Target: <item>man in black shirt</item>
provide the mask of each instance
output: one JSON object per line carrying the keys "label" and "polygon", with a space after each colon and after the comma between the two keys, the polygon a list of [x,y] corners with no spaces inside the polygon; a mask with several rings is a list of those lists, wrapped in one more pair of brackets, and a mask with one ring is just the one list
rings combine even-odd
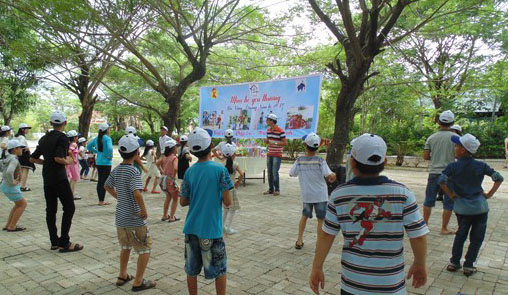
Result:
{"label": "man in black shirt", "polygon": [[[54,129],[41,138],[36,149],[31,156],[31,162],[43,165],[44,194],[46,201],[46,220],[51,242],[51,250],[55,250],[59,249],[60,252],[75,252],[83,249],[83,246],[76,244],[70,242],[69,233],[73,217],[75,210],[74,199],[67,176],[65,165],[74,163],[72,157],[68,157],[69,140],[63,131],[68,122],[64,113],[56,111],[51,114],[50,121]],[[63,212],[60,238],[56,226],[56,216],[59,199],[61,201]],[[42,155],[44,159],[39,159]]]}

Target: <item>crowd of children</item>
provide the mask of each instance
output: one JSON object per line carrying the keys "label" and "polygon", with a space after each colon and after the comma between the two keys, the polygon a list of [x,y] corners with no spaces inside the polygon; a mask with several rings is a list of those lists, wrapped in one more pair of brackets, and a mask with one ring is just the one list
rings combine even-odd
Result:
{"label": "crowd of children", "polygon": [[[63,134],[68,120],[63,113],[54,112],[49,119],[54,129],[41,138],[36,150],[31,154],[24,136],[31,127],[21,123],[16,137],[10,140],[11,127],[1,126],[0,137],[2,182],[1,191],[14,204],[3,230],[13,233],[26,230],[18,222],[28,204],[21,193],[28,190],[24,170],[35,169],[34,163],[43,165],[44,190],[47,208],[46,217],[52,250],[71,252],[82,250],[84,245],[70,242],[69,233],[75,208],[73,201],[79,199],[75,192],[76,183],[81,179],[87,179],[90,167],[98,171],[97,191],[100,205],[105,205],[105,191],[117,200],[115,220],[120,248],[120,269],[116,285],[121,286],[132,280],[132,291],[140,291],[156,287],[156,282],[143,279],[153,245],[147,221],[148,211],[141,193],[149,191],[150,180],[154,179],[151,194],[165,193],[165,198],[161,220],[171,222],[180,220],[176,215],[178,204],[189,207],[183,230],[185,237],[185,269],[189,294],[198,294],[197,277],[204,269],[205,279],[214,279],[217,294],[226,294],[227,269],[226,246],[223,235],[238,233],[231,225],[240,203],[237,190],[245,174],[235,160],[237,148],[233,140],[234,132],[226,129],[224,141],[214,148],[209,131],[197,128],[179,138],[179,143],[167,135],[167,128],[162,126],[159,140],[160,158],[153,140],[147,140],[142,156],[139,151],[143,143],[137,135],[135,127],[128,127],[117,145],[122,162],[112,170],[113,149],[108,124],[100,124],[98,136],[89,142],[73,130]],[[342,230],[343,237],[341,294],[405,294],[403,243],[404,231],[409,238],[414,258],[407,275],[416,289],[426,283],[427,224],[439,190],[443,192],[443,218],[441,234],[451,234],[448,224],[452,211],[456,215],[459,227],[456,233],[447,270],[453,272],[463,268],[464,275],[469,276],[477,271],[475,265],[486,231],[489,207],[487,200],[493,196],[503,181],[503,177],[485,163],[472,158],[481,144],[471,133],[461,136],[462,128],[454,124],[456,116],[449,110],[439,116],[440,130],[427,139],[424,158],[431,161],[423,214],[419,210],[415,195],[406,186],[380,175],[387,163],[387,145],[381,137],[371,134],[364,134],[354,139],[347,157],[347,182],[328,194],[327,182],[334,183],[338,177],[317,153],[322,139],[313,132],[304,137],[305,155],[296,159],[288,175],[299,179],[303,206],[295,248],[304,248],[304,233],[307,221],[315,215],[317,219],[317,234],[316,250],[310,277],[310,287],[317,295],[325,284],[323,265],[336,235]],[[127,268],[132,248],[139,254],[136,275],[129,275]],[[58,200],[63,204],[61,235],[57,235],[56,210]],[[486,193],[481,186],[485,175],[494,181],[493,187]],[[464,244],[469,235],[470,243],[462,266],[461,261]],[[192,153],[198,160],[191,167]],[[223,162],[211,161],[213,154]],[[143,171],[147,176],[144,184],[142,179]]]}

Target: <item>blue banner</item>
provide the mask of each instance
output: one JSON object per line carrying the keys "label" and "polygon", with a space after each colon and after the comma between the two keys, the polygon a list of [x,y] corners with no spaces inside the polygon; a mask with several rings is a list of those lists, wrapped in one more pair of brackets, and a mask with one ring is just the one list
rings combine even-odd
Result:
{"label": "blue banner", "polygon": [[234,130],[236,138],[265,138],[267,129],[266,118],[272,112],[278,117],[277,125],[284,129],[288,138],[300,138],[311,132],[316,132],[318,123],[321,82],[321,75],[311,75],[299,77],[269,81],[205,87],[200,87],[200,112],[199,127],[213,130],[213,137],[223,137],[226,129]]}

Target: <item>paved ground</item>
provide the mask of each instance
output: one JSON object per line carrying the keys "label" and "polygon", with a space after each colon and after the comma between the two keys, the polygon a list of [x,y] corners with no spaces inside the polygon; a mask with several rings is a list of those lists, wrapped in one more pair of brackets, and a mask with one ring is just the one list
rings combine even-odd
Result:
{"label": "paved ground", "polygon": [[[49,250],[49,244],[45,220],[44,200],[41,193],[42,183],[39,169],[35,175],[31,175],[30,184],[34,191],[25,195],[30,206],[20,222],[30,230],[20,233],[0,232],[0,294],[119,294],[130,293],[130,285],[118,289],[114,284],[118,269],[119,251],[114,224],[114,206],[100,207],[96,205],[95,183],[79,182],[77,190],[84,200],[77,201],[77,208],[71,233],[72,241],[84,243],[85,248],[81,253],[61,254]],[[258,180],[251,180],[239,193],[242,209],[233,222],[240,233],[227,238],[228,264],[228,294],[238,295],[249,294],[312,294],[307,283],[314,250],[315,232],[315,220],[309,222],[305,236],[306,243],[303,250],[295,250],[294,246],[301,209],[298,181],[287,176],[290,165],[284,163],[281,170],[282,180],[282,196],[274,198],[263,197],[260,193],[267,188]],[[470,294],[508,294],[508,218],[505,214],[508,203],[508,185],[503,185],[498,195],[490,201],[491,208],[486,239],[478,262],[479,272],[470,278],[446,272],[445,267],[450,255],[453,237],[438,235],[441,210],[438,206],[431,218],[430,224],[428,269],[429,281],[424,288],[416,290],[410,289],[411,294],[432,294],[455,295],[458,291]],[[154,241],[153,253],[145,277],[157,280],[158,287],[143,294],[186,294],[183,252],[182,222],[170,224],[160,221],[163,199],[161,195],[145,194],[150,216],[149,221]],[[426,173],[423,169],[396,169],[391,168],[385,173],[396,180],[405,183],[416,192],[419,203],[423,202]],[[340,244],[343,238],[338,238],[325,264],[327,280],[324,294],[340,294]],[[213,294],[214,284],[199,277],[200,294]],[[3,195],[0,219],[3,224],[11,206]],[[135,255],[129,267],[130,273],[135,274]],[[406,260],[411,261],[411,251],[406,243]],[[185,217],[186,209],[178,208],[178,216]],[[453,220],[452,229],[457,226]],[[508,179],[506,170],[503,175]]]}

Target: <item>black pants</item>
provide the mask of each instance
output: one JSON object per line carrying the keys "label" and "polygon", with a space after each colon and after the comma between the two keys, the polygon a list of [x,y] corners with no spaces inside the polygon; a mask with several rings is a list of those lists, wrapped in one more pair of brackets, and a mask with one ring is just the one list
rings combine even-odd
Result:
{"label": "black pants", "polygon": [[97,194],[98,194],[99,202],[104,202],[105,198],[106,191],[104,187],[105,183],[111,172],[111,166],[98,165],[96,166],[98,173]]}
{"label": "black pants", "polygon": [[86,159],[80,159],[79,162],[81,166],[80,174],[81,178],[84,174],[85,178],[87,176],[89,172],[89,168],[88,163]]}
{"label": "black pants", "polygon": [[[70,239],[69,234],[75,209],[74,198],[68,180],[63,180],[54,184],[44,185],[44,192],[46,203],[46,220],[50,238],[51,244],[53,246],[68,247],[70,243]],[[61,230],[60,237],[58,237],[58,232],[56,224],[56,216],[58,205],[58,199],[62,205],[63,214],[62,217]]]}

